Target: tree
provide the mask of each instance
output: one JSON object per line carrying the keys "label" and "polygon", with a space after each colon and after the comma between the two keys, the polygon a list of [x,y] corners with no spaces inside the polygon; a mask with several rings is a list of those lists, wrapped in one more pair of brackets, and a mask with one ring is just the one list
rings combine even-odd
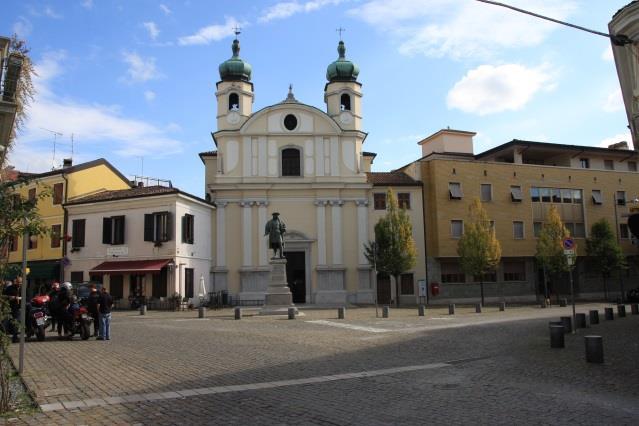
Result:
{"label": "tree", "polygon": [[417,254],[415,242],[412,236],[412,225],[406,211],[398,207],[398,201],[392,190],[388,188],[387,195],[387,214],[379,220],[374,229],[375,235],[375,241],[365,244],[365,255],[369,262],[376,265],[377,270],[394,277],[396,288],[396,306],[399,307],[399,279],[401,274],[413,268],[416,264]]}
{"label": "tree", "polygon": [[591,228],[590,237],[586,242],[586,252],[589,257],[589,261],[593,266],[602,276],[605,298],[608,299],[608,295],[607,280],[615,270],[625,269],[627,265],[622,250],[617,241],[611,226],[609,222],[604,218],[594,223]]}
{"label": "tree", "polygon": [[14,34],[11,39],[9,50],[10,54],[14,55],[22,61],[21,69],[17,83],[15,96],[16,108],[16,115],[13,128],[12,128],[8,141],[2,143],[4,149],[0,151],[0,169],[4,168],[7,154],[10,152],[14,144],[17,133],[23,129],[27,119],[27,111],[34,98],[36,91],[32,79],[37,74],[29,55],[30,50],[25,41],[20,39]]}
{"label": "tree", "polygon": [[491,224],[487,214],[479,198],[475,198],[469,207],[469,220],[464,227],[464,231],[458,243],[457,252],[460,258],[460,265],[464,273],[479,277],[480,281],[481,303],[484,304],[484,275],[489,272],[494,271],[501,259],[501,246],[495,235],[495,231]]}
{"label": "tree", "polygon": [[540,266],[542,266],[544,273],[544,278],[545,298],[549,298],[547,286],[547,273],[555,274],[561,272],[571,270],[563,253],[562,240],[570,235],[568,229],[564,226],[556,206],[551,206],[546,219],[542,226],[537,242],[535,258]]}

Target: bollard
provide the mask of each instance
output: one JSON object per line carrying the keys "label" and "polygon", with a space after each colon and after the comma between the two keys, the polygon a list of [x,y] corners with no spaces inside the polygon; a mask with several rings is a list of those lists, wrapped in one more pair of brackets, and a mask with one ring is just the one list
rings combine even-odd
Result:
{"label": "bollard", "polygon": [[384,306],[383,309],[383,318],[388,318],[389,316],[389,309],[391,309],[387,306]]}
{"label": "bollard", "polygon": [[419,305],[418,310],[418,316],[422,316],[422,318],[425,314],[425,306],[423,305]]}
{"label": "bollard", "polygon": [[577,313],[575,317],[575,328],[587,328],[586,315],[585,313]]}
{"label": "bollard", "polygon": [[234,310],[234,319],[236,320],[240,320],[242,317],[242,311],[240,307],[235,307]]}
{"label": "bollard", "polygon": [[455,313],[455,304],[449,304],[449,315],[454,315]]}
{"label": "bollard", "polygon": [[563,328],[563,322],[561,321],[550,321],[549,324],[549,329],[552,326],[562,326]]}
{"label": "bollard", "polygon": [[288,309],[288,319],[291,320],[295,319],[296,317],[296,308],[290,307]]}
{"label": "bollard", "polygon": [[146,315],[147,311],[147,304],[146,306],[145,304],[140,306],[140,315]]}
{"label": "bollard", "polygon": [[617,304],[618,317],[625,317],[626,315],[626,308],[624,304],[619,304],[618,306]]}
{"label": "bollard", "polygon": [[500,302],[499,309],[499,311],[505,311],[506,307],[506,303],[504,302]]}
{"label": "bollard", "polygon": [[563,298],[559,300],[560,307],[566,307],[567,305],[567,299],[565,298]]}
{"label": "bollard", "polygon": [[201,306],[199,307],[198,308],[198,318],[204,318],[205,316],[205,307]]}
{"label": "bollard", "polygon": [[345,307],[339,307],[338,310],[338,319],[345,319]]}
{"label": "bollard", "polygon": [[631,304],[631,311],[632,315],[638,315],[639,313],[639,304],[635,303]]}
{"label": "bollard", "polygon": [[550,328],[550,344],[551,348],[565,348],[564,333],[564,329],[563,325],[552,325],[548,328]]}
{"label": "bollard", "polygon": [[605,319],[608,320],[614,320],[614,315],[613,308],[609,307],[606,307],[605,310]]}
{"label": "bollard", "polygon": [[589,315],[590,325],[600,324],[599,323],[599,315],[598,310],[591,310],[589,311]]}
{"label": "bollard", "polygon": [[572,317],[568,316],[562,316],[560,318],[564,326],[566,334],[572,332]]}
{"label": "bollard", "polygon": [[603,346],[602,336],[592,336],[584,336],[585,341],[586,361],[590,363],[604,363]]}
{"label": "bollard", "polygon": [[482,307],[481,303],[477,303],[475,306],[475,312],[477,313],[481,313],[482,311]]}

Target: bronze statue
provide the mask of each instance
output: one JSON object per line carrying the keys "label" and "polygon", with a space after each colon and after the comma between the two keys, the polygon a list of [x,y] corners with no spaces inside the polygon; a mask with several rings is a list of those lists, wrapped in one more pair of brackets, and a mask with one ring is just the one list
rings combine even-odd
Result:
{"label": "bronze statue", "polygon": [[277,253],[279,249],[279,257],[280,259],[284,258],[283,254],[284,240],[283,236],[286,231],[285,225],[279,218],[279,213],[275,212],[271,214],[273,215],[272,219],[267,222],[265,228],[265,236],[268,235],[269,237],[269,245],[272,250],[273,248],[273,255],[272,259],[277,258]]}

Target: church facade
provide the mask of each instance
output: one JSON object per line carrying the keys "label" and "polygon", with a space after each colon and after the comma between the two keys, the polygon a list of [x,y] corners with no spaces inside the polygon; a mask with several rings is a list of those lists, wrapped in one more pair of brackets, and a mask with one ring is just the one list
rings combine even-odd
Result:
{"label": "church facade", "polygon": [[[233,56],[219,66],[220,80],[217,84],[217,130],[212,135],[217,150],[200,153],[205,167],[206,197],[216,205],[212,221],[213,263],[210,280],[214,291],[226,290],[233,299],[241,301],[262,301],[268,284],[270,251],[264,228],[272,213],[278,212],[286,227],[284,252],[287,258],[287,275],[295,303],[324,304],[373,303],[377,292],[381,303],[388,302],[398,294],[402,303],[418,303],[418,282],[425,277],[422,188],[421,183],[402,172],[370,173],[375,154],[363,151],[367,133],[362,130],[362,85],[357,80],[359,72],[358,66],[346,59],[344,42],[338,44],[339,58],[328,66],[324,94],[325,111],[298,101],[290,89],[285,100],[253,112],[254,87],[251,81],[252,68],[239,55],[239,42],[236,38],[232,44]],[[388,187],[393,188],[411,218],[418,255],[415,267],[395,283],[385,277],[378,281],[364,254],[364,245],[374,239],[374,225],[385,210],[385,194]]]}

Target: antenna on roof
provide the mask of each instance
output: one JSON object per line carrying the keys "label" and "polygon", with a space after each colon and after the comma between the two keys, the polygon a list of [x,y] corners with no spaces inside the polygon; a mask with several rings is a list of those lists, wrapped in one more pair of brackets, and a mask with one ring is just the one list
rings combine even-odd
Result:
{"label": "antenna on roof", "polygon": [[39,128],[53,134],[54,139],[53,142],[52,165],[52,170],[56,169],[55,168],[55,159],[56,149],[57,137],[59,136],[63,136],[63,133],[41,127]]}

